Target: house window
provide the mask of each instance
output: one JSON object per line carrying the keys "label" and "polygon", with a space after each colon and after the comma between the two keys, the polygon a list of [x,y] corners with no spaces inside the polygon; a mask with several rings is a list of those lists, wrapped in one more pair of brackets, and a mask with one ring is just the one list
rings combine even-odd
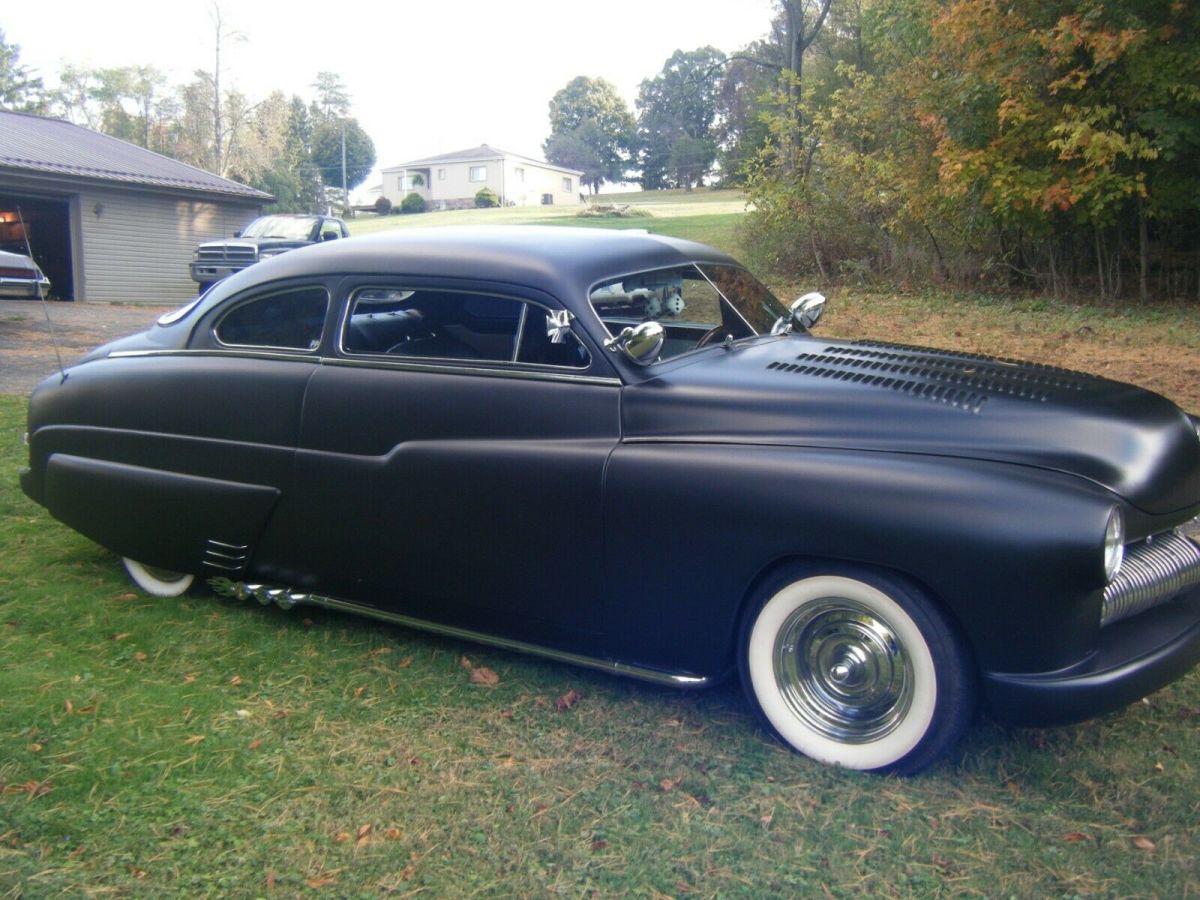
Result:
{"label": "house window", "polygon": [[487,180],[487,166],[472,166],[469,170],[469,180],[472,182],[483,182]]}
{"label": "house window", "polygon": [[562,190],[567,193],[571,193],[573,190],[573,180],[570,178],[562,178]]}
{"label": "house window", "polygon": [[445,168],[438,168],[438,180],[445,180]]}
{"label": "house window", "polygon": [[524,183],[525,179],[525,172],[524,168],[518,167],[514,171],[515,178],[518,183]]}
{"label": "house window", "polygon": [[399,176],[397,180],[397,187],[399,191],[405,191],[405,179],[403,176]]}

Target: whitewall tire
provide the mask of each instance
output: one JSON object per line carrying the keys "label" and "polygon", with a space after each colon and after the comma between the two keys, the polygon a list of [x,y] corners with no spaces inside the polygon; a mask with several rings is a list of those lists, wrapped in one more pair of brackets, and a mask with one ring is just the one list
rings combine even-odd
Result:
{"label": "whitewall tire", "polygon": [[764,721],[788,746],[819,761],[859,770],[913,773],[930,764],[955,744],[970,721],[974,707],[974,671],[963,640],[926,595],[908,580],[858,568],[805,566],[788,569],[771,578],[759,594],[742,629],[739,660],[744,687]]}
{"label": "whitewall tire", "polygon": [[179,573],[147,565],[128,558],[123,558],[123,563],[128,574],[138,587],[148,594],[159,597],[179,597],[193,584],[194,575]]}

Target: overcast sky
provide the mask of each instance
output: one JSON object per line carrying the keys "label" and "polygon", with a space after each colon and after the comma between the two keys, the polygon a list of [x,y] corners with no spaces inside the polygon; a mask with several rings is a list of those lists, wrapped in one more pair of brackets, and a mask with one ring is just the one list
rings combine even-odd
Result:
{"label": "overcast sky", "polygon": [[[380,167],[485,143],[537,158],[548,132],[548,101],[575,75],[601,76],[616,85],[632,110],[640,81],[657,73],[671,52],[711,45],[729,53],[766,34],[772,13],[772,0],[442,0],[375,2],[360,0],[239,0],[221,0],[226,27],[242,36],[223,43],[223,79],[256,101],[276,89],[310,99],[317,71],[338,72],[352,97],[353,112],[375,143]],[[92,68],[152,64],[165,72],[172,86],[191,80],[194,69],[214,67],[214,27],[210,0],[110,0],[104,3],[61,0],[6,0],[0,11],[0,24],[9,43],[21,45],[21,61],[53,86],[63,62]]]}

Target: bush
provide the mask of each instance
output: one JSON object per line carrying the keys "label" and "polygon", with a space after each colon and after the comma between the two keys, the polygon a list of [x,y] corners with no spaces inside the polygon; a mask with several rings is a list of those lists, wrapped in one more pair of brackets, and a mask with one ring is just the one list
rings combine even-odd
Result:
{"label": "bush", "polygon": [[499,199],[496,193],[487,187],[483,187],[477,192],[474,199],[476,208],[487,208],[499,206]]}
{"label": "bush", "polygon": [[407,195],[402,201],[400,205],[401,214],[420,213],[425,212],[427,207],[426,202],[422,196],[414,192]]}
{"label": "bush", "polygon": [[392,205],[391,200],[384,196],[379,196],[374,203],[374,210],[377,215],[386,215],[390,212]]}

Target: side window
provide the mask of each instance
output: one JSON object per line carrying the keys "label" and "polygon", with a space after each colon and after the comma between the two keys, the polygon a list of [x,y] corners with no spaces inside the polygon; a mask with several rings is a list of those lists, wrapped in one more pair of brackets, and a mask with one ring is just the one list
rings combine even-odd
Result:
{"label": "side window", "polygon": [[346,353],[451,360],[475,360],[586,368],[590,362],[587,351],[566,326],[558,323],[544,308],[514,299],[483,294],[424,289],[364,288],[354,293],[341,344]]}
{"label": "side window", "polygon": [[488,295],[432,290],[404,290],[369,288],[357,291],[353,298],[342,345],[346,352],[460,360],[513,361],[523,302]]}
{"label": "side window", "polygon": [[316,349],[320,343],[328,307],[328,296],[324,288],[306,287],[258,297],[238,305],[220,318],[213,330],[217,340],[227,346],[310,351]]}

